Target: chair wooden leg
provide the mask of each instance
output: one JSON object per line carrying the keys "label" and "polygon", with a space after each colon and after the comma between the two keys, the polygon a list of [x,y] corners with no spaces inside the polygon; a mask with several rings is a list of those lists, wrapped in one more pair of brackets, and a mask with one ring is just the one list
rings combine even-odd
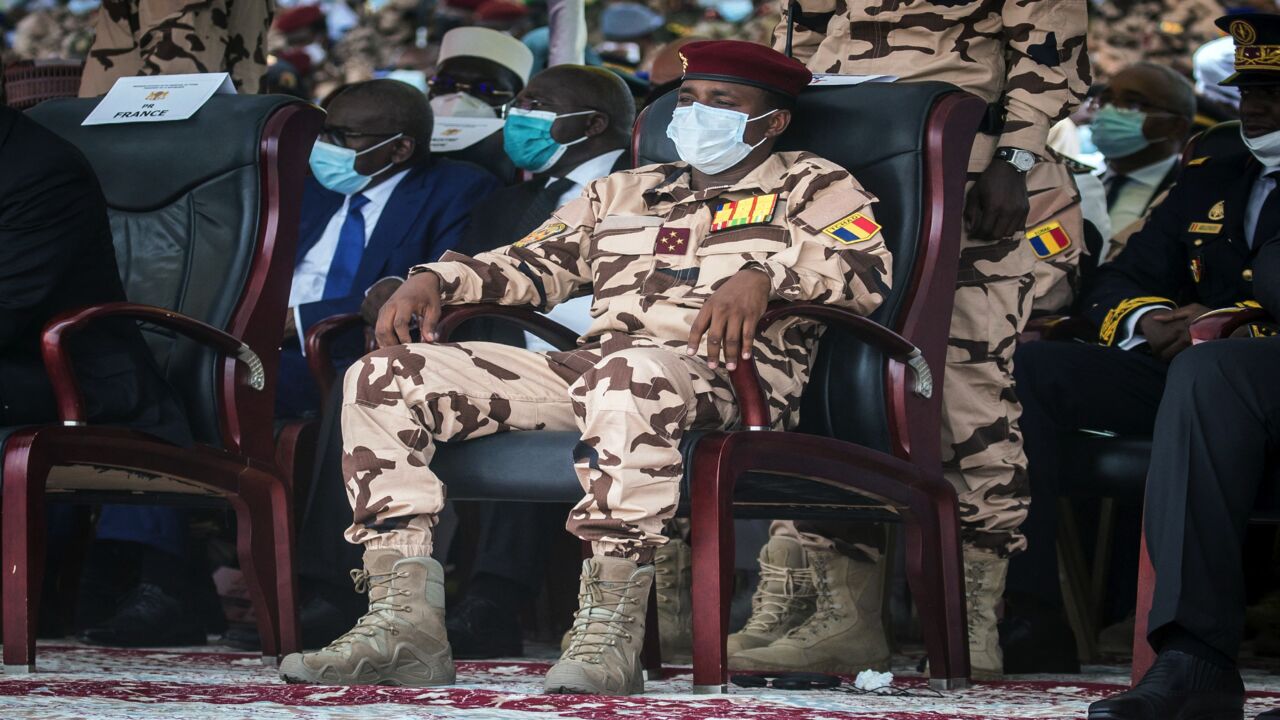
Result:
{"label": "chair wooden leg", "polygon": [[929,661],[930,686],[941,689],[961,689],[968,686],[970,671],[963,557],[958,531],[958,518],[954,496],[944,498],[922,499],[905,520],[906,570],[908,580],[918,612]]}
{"label": "chair wooden leg", "polygon": [[240,564],[257,620],[264,664],[273,665],[279,656],[279,609],[274,550],[275,536],[269,495],[253,482],[246,482],[242,487],[241,494],[230,498],[237,520],[237,547]]}
{"label": "chair wooden leg", "polygon": [[1058,503],[1059,524],[1058,522],[1057,552],[1061,588],[1064,600],[1064,608],[1077,643],[1079,659],[1083,662],[1094,662],[1098,656],[1097,626],[1094,620],[1095,614],[1090,603],[1088,589],[1088,571],[1081,544],[1073,506],[1067,498],[1059,498]]}
{"label": "chair wooden leg", "polygon": [[645,634],[641,658],[646,680],[660,680],[663,676],[663,672],[660,641],[660,631],[658,613],[657,587],[655,582],[651,587],[647,610],[645,624]]}
{"label": "chair wooden leg", "polygon": [[271,484],[271,508],[274,528],[273,545],[278,616],[279,644],[277,648],[280,657],[301,650],[301,639],[297,611],[297,580],[294,562],[295,550],[293,521],[294,517],[288,480]]}
{"label": "chair wooden leg", "polygon": [[693,692],[698,693],[727,693],[728,664],[727,643],[729,620],[729,606],[733,590],[734,529],[732,507],[732,498],[736,473],[732,468],[722,466],[718,456],[724,442],[719,439],[705,439],[699,444],[692,476],[691,505],[693,632]]}
{"label": "chair wooden leg", "polygon": [[1140,562],[1138,579],[1131,682],[1134,686],[1142,679],[1155,661],[1155,652],[1147,641],[1148,627],[1148,618],[1152,605],[1156,579],[1155,571],[1149,556],[1144,530],[1142,537],[1140,552]]}
{"label": "chair wooden leg", "polygon": [[3,605],[3,668],[6,675],[35,672],[35,645],[42,586],[45,548],[44,506],[45,480],[49,471],[48,466],[38,462],[34,453],[29,453],[24,449],[11,449],[5,455],[2,510],[2,540],[0,551],[4,572]]}

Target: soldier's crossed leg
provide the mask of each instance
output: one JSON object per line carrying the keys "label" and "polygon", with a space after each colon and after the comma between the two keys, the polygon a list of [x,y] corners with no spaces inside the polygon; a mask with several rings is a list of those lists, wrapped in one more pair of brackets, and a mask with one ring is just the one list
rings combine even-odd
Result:
{"label": "soldier's crossed leg", "polygon": [[437,441],[457,441],[513,430],[579,430],[583,436],[573,460],[586,495],[569,517],[569,530],[594,544],[597,554],[650,562],[655,548],[664,543],[661,524],[674,513],[682,470],[678,444],[686,428],[724,428],[737,417],[726,374],[678,352],[655,347],[626,347],[604,355],[598,347],[546,355],[490,343],[393,346],[368,355],[347,372],[343,413],[344,441],[343,469],[355,518],[346,538],[372,549],[395,549],[407,556],[429,556],[432,527],[444,501],[444,487],[429,467]]}

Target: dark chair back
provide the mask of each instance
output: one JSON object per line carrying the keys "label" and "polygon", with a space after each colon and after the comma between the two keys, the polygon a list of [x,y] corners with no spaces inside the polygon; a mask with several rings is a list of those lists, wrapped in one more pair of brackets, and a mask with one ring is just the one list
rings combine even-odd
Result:
{"label": "dark chair back", "polygon": [[3,81],[5,92],[5,101],[8,106],[18,110],[25,110],[47,100],[58,98],[73,98],[77,96],[85,63],[75,60],[28,60],[5,65]]}
{"label": "dark chair back", "polygon": [[[936,328],[939,320],[949,327],[951,287],[924,289],[921,278],[933,273],[938,262],[951,262],[950,284],[954,284],[954,258],[941,257],[935,244],[945,221],[939,163],[942,148],[932,147],[930,134],[938,122],[933,111],[945,96],[959,94],[953,85],[928,81],[924,83],[879,83],[809,89],[800,96],[791,126],[778,142],[777,150],[807,150],[843,166],[879,200],[873,208],[893,258],[893,291],[872,318],[920,346],[939,379],[945,347],[937,347]],[[898,443],[891,435],[885,379],[887,360],[883,353],[834,328],[824,335],[802,403],[800,431],[833,437],[888,452]],[[634,150],[638,165],[678,160],[674,147],[664,133],[677,97],[673,91],[651,104],[638,119]]]}
{"label": "dark chair back", "polygon": [[294,255],[305,157],[319,128],[320,112],[291,97],[216,95],[189,120],[157,123],[81,126],[98,99],[54,100],[34,108],[29,115],[79,147],[95,169],[106,197],[119,265],[129,301],[175,310],[238,337],[261,358],[267,370],[267,389],[245,397],[234,381],[234,363],[202,344],[162,329],[146,329],[144,333],[164,374],[183,400],[197,441],[272,457],[269,445],[252,452],[242,447],[246,425],[265,423],[269,441],[278,353]]}
{"label": "dark chair back", "polygon": [[1187,143],[1183,151],[1181,161],[1184,165],[1188,161],[1203,157],[1217,158],[1243,156],[1249,152],[1241,137],[1240,121],[1226,121],[1213,126],[1192,137]]}

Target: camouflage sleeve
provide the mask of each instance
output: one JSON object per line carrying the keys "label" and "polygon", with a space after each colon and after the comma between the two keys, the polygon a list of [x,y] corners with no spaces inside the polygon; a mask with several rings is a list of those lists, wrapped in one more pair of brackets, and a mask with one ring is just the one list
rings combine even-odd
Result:
{"label": "camouflage sleeve", "polygon": [[[792,39],[792,57],[801,62],[807,64],[825,37],[825,24],[818,19],[825,17],[828,23],[835,9],[835,0],[800,0],[797,4],[801,13],[816,19],[805,25],[798,18],[793,30]],[[773,47],[779,52],[786,52],[787,31],[790,17],[789,3],[782,2],[782,18],[774,30]],[[815,28],[808,26],[822,24],[823,28]]]}
{"label": "camouflage sleeve", "polygon": [[789,195],[786,215],[792,246],[762,262],[761,267],[770,277],[773,296],[782,300],[821,302],[848,307],[862,314],[868,314],[879,306],[887,295],[891,281],[891,257],[869,205],[876,199],[866,193],[845,170],[826,164],[812,168]]}
{"label": "camouflage sleeve", "polygon": [[587,242],[595,226],[600,205],[594,183],[585,189],[583,195],[560,208],[541,226],[522,239],[508,246],[470,257],[451,251],[444,254],[440,261],[413,267],[411,275],[430,270],[441,278],[442,297],[446,304],[495,303],[506,305],[529,305],[546,310],[573,296],[590,283],[590,269],[585,257]]}
{"label": "camouflage sleeve", "polygon": [[1007,77],[1003,102],[1006,112],[1006,126],[998,145],[1022,148],[1046,158],[1045,145],[1049,128],[1076,108],[1083,100],[1091,82],[1091,75],[1086,46],[1087,13],[1085,0],[1017,0],[1004,3],[1003,16],[1007,41]]}

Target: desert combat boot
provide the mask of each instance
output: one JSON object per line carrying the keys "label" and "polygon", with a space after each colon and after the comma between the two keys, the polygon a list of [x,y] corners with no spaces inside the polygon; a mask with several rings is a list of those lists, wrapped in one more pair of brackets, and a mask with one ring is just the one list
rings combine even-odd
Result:
{"label": "desert combat boot", "polygon": [[455,683],[455,669],[445,627],[444,570],[437,561],[429,557],[404,557],[399,551],[369,549],[364,552],[364,570],[351,572],[357,592],[369,592],[369,610],[351,630],[320,651],[290,654],[281,662],[280,671],[285,682],[338,685],[440,686]]}
{"label": "desert combat boot", "polygon": [[771,538],[759,553],[760,579],[752,599],[752,614],[740,631],[729,636],[727,642],[727,653],[730,658],[740,652],[770,645],[792,629],[801,625],[814,613],[814,583],[803,546],[792,538],[778,536]]}
{"label": "desert combat boot", "polygon": [[568,647],[557,664],[548,671],[544,684],[545,692],[605,695],[626,695],[643,693],[644,684],[640,653],[643,644],[646,613],[654,574],[653,566],[639,566],[635,561],[611,557],[594,557],[584,561],[580,587],[579,603]]}
{"label": "desert combat boot", "polygon": [[890,654],[882,620],[883,560],[876,562],[853,559],[831,550],[809,550],[808,557],[813,571],[816,605],[813,616],[768,646],[742,651],[730,657],[730,666],[735,669],[822,672],[854,675],[866,669],[889,670]]}
{"label": "desert combat boot", "polygon": [[967,611],[968,639],[971,669],[971,677],[976,680],[1003,680],[1003,656],[999,641],[996,609],[1004,594],[1008,560],[999,557],[994,553],[965,546],[963,554]]}
{"label": "desert combat boot", "polygon": [[689,664],[692,652],[691,547],[681,539],[670,539],[666,544],[657,550],[654,563],[661,655],[664,662],[676,664]]}

